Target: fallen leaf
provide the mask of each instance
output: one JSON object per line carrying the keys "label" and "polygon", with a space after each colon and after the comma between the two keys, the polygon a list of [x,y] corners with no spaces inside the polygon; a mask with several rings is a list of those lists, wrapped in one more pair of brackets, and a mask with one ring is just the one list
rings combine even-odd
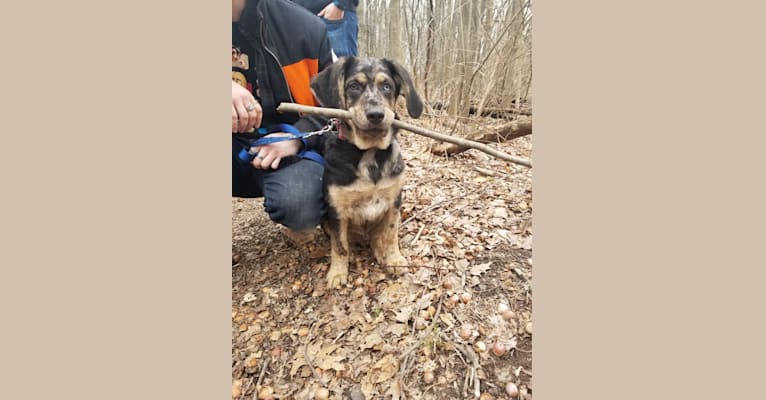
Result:
{"label": "fallen leaf", "polygon": [[504,240],[513,246],[517,246],[520,248],[527,250],[532,250],[532,237],[523,237],[520,235],[512,233],[510,231],[503,229],[499,229],[494,232],[498,237]]}
{"label": "fallen leaf", "polygon": [[350,399],[353,400],[365,400],[365,399],[364,395],[360,389],[355,388],[350,390]]}
{"label": "fallen leaf", "polygon": [[361,386],[361,390],[363,394],[365,399],[374,399],[377,392],[374,385],[371,381],[371,379],[368,374],[363,380]]}
{"label": "fallen leaf", "polygon": [[[340,354],[332,355],[340,346],[340,344],[331,344],[322,348],[320,343],[316,342],[309,345],[306,351],[311,359],[315,366],[325,370],[330,370],[343,371],[346,367],[340,362],[347,358],[345,354]],[[294,376],[302,366],[307,364],[305,359],[305,355],[302,346],[296,353],[292,360],[292,365],[290,375]]]}
{"label": "fallen leaf", "polygon": [[413,282],[419,284],[424,284],[429,282],[431,277],[433,274],[433,270],[429,268],[420,268],[413,278]]}
{"label": "fallen leaf", "polygon": [[480,275],[488,270],[491,264],[491,262],[490,262],[482,264],[476,265],[475,265],[470,269],[470,273],[477,276]]}
{"label": "fallen leaf", "polygon": [[403,293],[404,291],[400,283],[392,283],[382,290],[378,296],[378,301],[381,306],[386,309],[390,309],[400,302],[404,294]]}
{"label": "fallen leaf", "polygon": [[384,382],[392,378],[398,371],[398,363],[392,354],[388,354],[382,359],[377,362],[371,369],[368,374],[371,378],[371,382],[376,384]]}
{"label": "fallen leaf", "polygon": [[316,366],[321,369],[326,370],[344,371],[345,367],[342,361],[347,357],[344,355],[335,355],[331,356],[327,355],[329,356],[322,357],[316,362]]}
{"label": "fallen leaf", "polygon": [[396,313],[394,317],[396,321],[404,323],[408,322],[412,315],[413,315],[414,305],[408,305],[403,307],[402,307],[399,312]]}
{"label": "fallen leaf", "polygon": [[242,300],[239,305],[243,305],[254,301],[258,299],[257,298],[252,292],[249,292],[244,295]]}
{"label": "fallen leaf", "polygon": [[401,387],[398,379],[396,379],[391,385],[389,389],[386,393],[386,395],[391,395],[391,400],[399,400],[401,396]]}
{"label": "fallen leaf", "polygon": [[232,397],[233,399],[237,399],[241,396],[242,390],[242,386],[243,382],[242,379],[238,379],[232,382]]}
{"label": "fallen leaf", "polygon": [[[456,258],[461,259],[465,258],[465,251],[457,246],[452,248],[453,254],[454,254]],[[464,261],[466,260],[462,260],[460,261]]]}
{"label": "fallen leaf", "polygon": [[416,310],[420,310],[425,309],[431,305],[433,301],[434,293],[435,292],[429,292],[421,297],[416,303],[415,308]]}
{"label": "fallen leaf", "polygon": [[496,172],[491,170],[478,167],[474,167],[476,171],[485,176],[488,176],[493,177],[497,175]]}
{"label": "fallen leaf", "polygon": [[402,323],[393,323],[395,324],[390,324],[388,331],[394,335],[398,337],[399,337],[406,333],[407,331],[407,325]]}
{"label": "fallen leaf", "polygon": [[449,313],[442,313],[439,315],[439,319],[443,322],[451,329],[454,325],[454,317]]}
{"label": "fallen leaf", "polygon": [[500,218],[504,219],[508,217],[508,212],[506,208],[502,207],[496,207],[493,212],[493,216],[496,218]]}
{"label": "fallen leaf", "polygon": [[366,350],[364,349],[372,348],[379,344],[383,342],[382,338],[377,332],[373,332],[373,333],[366,336],[360,346],[361,350]]}

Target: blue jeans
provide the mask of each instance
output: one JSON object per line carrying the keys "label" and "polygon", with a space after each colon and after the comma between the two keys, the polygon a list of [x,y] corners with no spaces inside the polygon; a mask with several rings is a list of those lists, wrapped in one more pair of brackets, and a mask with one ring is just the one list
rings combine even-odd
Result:
{"label": "blue jeans", "polygon": [[327,27],[329,41],[333,50],[338,57],[357,56],[358,54],[357,44],[358,32],[358,17],[355,11],[344,11],[344,15],[343,19],[336,21],[332,21],[323,19]]}
{"label": "blue jeans", "polygon": [[233,138],[232,191],[232,197],[255,198],[264,197],[264,207],[271,220],[295,231],[303,231],[314,228],[319,225],[322,217],[326,211],[323,195],[322,182],[323,166],[311,160],[301,159],[290,163],[291,159],[283,159],[278,170],[260,170],[255,168],[249,163],[238,159],[238,153],[245,143]]}

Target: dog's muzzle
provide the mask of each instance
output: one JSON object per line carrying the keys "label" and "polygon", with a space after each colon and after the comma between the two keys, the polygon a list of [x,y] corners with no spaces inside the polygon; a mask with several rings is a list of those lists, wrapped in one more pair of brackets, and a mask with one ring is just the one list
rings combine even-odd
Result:
{"label": "dog's muzzle", "polygon": [[375,125],[380,124],[383,120],[385,116],[385,111],[383,107],[376,107],[366,110],[366,117],[370,124]]}

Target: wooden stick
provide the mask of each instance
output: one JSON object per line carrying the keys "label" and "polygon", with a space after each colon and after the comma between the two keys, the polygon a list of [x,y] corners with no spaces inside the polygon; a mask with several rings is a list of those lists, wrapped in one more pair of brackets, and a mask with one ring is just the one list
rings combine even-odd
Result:
{"label": "wooden stick", "polygon": [[432,322],[427,332],[424,333],[418,341],[407,349],[401,357],[401,361],[399,373],[399,378],[403,382],[406,371],[409,367],[411,353],[420,347],[424,342],[430,336],[434,329],[438,321],[442,306],[442,298],[440,297],[436,312],[431,319]]}
{"label": "wooden stick", "polygon": [[261,385],[267,368],[270,360],[267,356],[265,359],[266,360],[262,368],[254,390],[253,399],[256,400],[258,399],[258,394],[259,388]]}
{"label": "wooden stick", "polygon": [[[528,167],[532,167],[531,162],[526,159],[510,155],[481,143],[465,139],[455,137],[439,133],[435,131],[415,126],[399,120],[393,120],[393,126],[410,131],[417,134],[437,140],[475,149],[491,155],[502,160],[508,161]],[[343,110],[309,106],[292,103],[281,103],[276,110],[280,112],[293,112],[319,115],[330,118],[351,119],[351,113],[347,111]]]}
{"label": "wooden stick", "polygon": [[307,364],[311,370],[313,376],[316,381],[321,384],[321,380],[313,365],[313,364],[308,354],[308,347],[312,339],[311,333],[313,330],[316,324],[312,324],[309,330],[307,337],[307,342],[303,350],[304,359]]}
{"label": "wooden stick", "polygon": [[[466,138],[470,140],[481,143],[494,143],[507,141],[519,137],[532,134],[532,123],[530,119],[522,119],[510,123],[483,134],[476,133]],[[460,153],[470,149],[468,147],[447,143],[443,143],[436,146],[432,146],[431,151],[434,154],[440,155],[444,153],[451,155]]]}

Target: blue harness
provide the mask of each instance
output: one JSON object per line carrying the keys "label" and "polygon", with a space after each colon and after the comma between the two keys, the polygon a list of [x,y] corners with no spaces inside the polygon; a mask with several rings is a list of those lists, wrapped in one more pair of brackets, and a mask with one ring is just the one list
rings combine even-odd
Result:
{"label": "blue harness", "polygon": [[[261,137],[251,143],[249,148],[245,147],[239,152],[238,156],[240,160],[248,162],[252,161],[257,155],[256,147],[278,142],[290,140],[301,140],[303,143],[303,149],[297,155],[302,158],[314,161],[324,166],[324,159],[318,152],[311,150],[307,150],[307,143],[306,138],[311,136],[325,133],[332,130],[332,124],[318,131],[302,133],[296,128],[289,124],[277,124],[267,128],[258,128],[257,133]],[[290,134],[292,136],[269,137],[265,137],[266,135],[278,132],[282,132]]]}

